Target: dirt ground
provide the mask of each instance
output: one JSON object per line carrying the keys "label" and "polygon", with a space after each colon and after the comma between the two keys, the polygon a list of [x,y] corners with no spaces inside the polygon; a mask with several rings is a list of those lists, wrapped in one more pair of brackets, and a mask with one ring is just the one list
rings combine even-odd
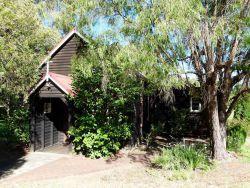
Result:
{"label": "dirt ground", "polygon": [[31,176],[21,177],[23,178],[14,179],[1,185],[1,187],[51,187],[55,188],[68,187],[250,187],[250,165],[242,163],[238,161],[228,162],[221,165],[217,168],[205,174],[197,173],[192,174],[188,180],[179,180],[169,181],[167,173],[150,169],[139,163],[132,163],[124,165],[87,173],[82,173],[78,174],[68,175],[65,177],[56,177],[37,179],[30,179]]}
{"label": "dirt ground", "polygon": [[[31,171],[12,178],[8,178],[4,181],[0,182],[0,187],[50,187],[54,188],[69,187],[149,187],[200,187],[250,187],[250,163],[239,158],[217,164],[214,169],[207,172],[185,172],[183,178],[181,180],[173,179],[171,172],[151,168],[149,164],[151,156],[144,152],[137,150],[128,150],[120,152],[121,154],[111,160],[102,159],[94,160],[89,159],[78,156],[73,156],[57,160]],[[248,147],[250,150],[250,141]]]}

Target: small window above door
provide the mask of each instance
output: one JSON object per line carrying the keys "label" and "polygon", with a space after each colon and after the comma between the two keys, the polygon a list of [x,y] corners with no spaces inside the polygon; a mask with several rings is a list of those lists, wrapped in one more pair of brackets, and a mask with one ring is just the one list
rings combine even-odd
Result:
{"label": "small window above door", "polygon": [[51,103],[44,103],[44,113],[51,113]]}
{"label": "small window above door", "polygon": [[201,112],[202,108],[201,104],[201,100],[200,99],[192,98],[191,96],[190,101],[190,112],[195,112],[196,113]]}

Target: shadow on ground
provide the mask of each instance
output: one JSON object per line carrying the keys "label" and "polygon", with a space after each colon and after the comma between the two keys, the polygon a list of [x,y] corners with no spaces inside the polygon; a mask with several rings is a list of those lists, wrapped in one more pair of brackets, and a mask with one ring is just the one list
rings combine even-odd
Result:
{"label": "shadow on ground", "polygon": [[14,170],[19,168],[26,162],[24,157],[26,154],[27,153],[24,147],[19,145],[13,145],[0,143],[0,179],[12,174]]}
{"label": "shadow on ground", "polygon": [[161,149],[161,148],[170,146],[173,142],[174,143],[172,140],[164,138],[164,137],[157,136],[152,143],[151,143],[147,147],[145,143],[140,145],[139,147],[132,147],[130,151],[127,153],[120,152],[112,156],[108,159],[105,161],[108,163],[112,163],[112,162],[117,160],[126,156],[131,160],[129,161],[136,163],[140,163],[149,166],[151,165],[151,161],[154,155],[160,153]]}
{"label": "shadow on ground", "polygon": [[165,148],[172,147],[177,144],[180,143],[187,145],[194,143],[198,143],[207,144],[209,143],[207,139],[202,139],[193,137],[179,138],[175,138],[167,136],[166,137],[160,136],[156,136],[153,140],[153,141],[147,144],[146,143],[142,143],[139,147],[133,147],[133,145],[129,151],[129,148],[125,154],[122,150],[118,153],[112,156],[106,160],[107,163],[111,163],[115,161],[124,157],[128,157],[131,162],[145,164],[143,165],[151,166],[151,161],[154,157],[157,154],[161,153],[162,148]]}

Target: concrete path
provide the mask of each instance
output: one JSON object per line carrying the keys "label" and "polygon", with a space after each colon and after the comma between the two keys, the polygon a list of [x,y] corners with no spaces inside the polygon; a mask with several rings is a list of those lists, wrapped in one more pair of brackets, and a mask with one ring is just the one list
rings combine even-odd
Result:
{"label": "concrete path", "polygon": [[36,152],[32,154],[31,159],[29,157],[28,161],[34,161],[28,165],[17,170],[14,175],[4,179],[2,182],[0,180],[0,187],[4,187],[9,184],[17,184],[27,182],[34,182],[67,177],[71,176],[84,175],[112,169],[121,168],[137,164],[140,166],[143,164],[147,164],[149,159],[146,154],[136,153],[130,154],[120,153],[113,157],[109,159],[92,159],[86,158],[82,156],[66,155],[66,156],[62,155],[45,153],[38,153]]}
{"label": "concrete path", "polygon": [[24,161],[23,165],[17,168],[12,169],[11,172],[8,172],[9,175],[4,177],[5,178],[0,179],[0,182],[19,175],[33,170],[44,165],[49,163],[60,159],[69,157],[69,155],[60,154],[43,152],[32,152],[24,156],[19,160]]}

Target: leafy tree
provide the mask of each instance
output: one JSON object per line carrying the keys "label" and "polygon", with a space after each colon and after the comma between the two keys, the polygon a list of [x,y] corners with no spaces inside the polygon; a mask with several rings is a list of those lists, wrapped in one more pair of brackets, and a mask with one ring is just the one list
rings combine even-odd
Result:
{"label": "leafy tree", "polygon": [[58,34],[50,29],[43,26],[37,12],[37,9],[32,0],[25,0],[21,1],[15,0],[11,1],[5,0],[1,0],[0,3],[0,107],[1,109],[0,118],[5,120],[11,130],[24,126],[22,122],[27,126],[27,101],[30,88],[37,82],[38,76],[37,68],[41,59],[59,38]]}

